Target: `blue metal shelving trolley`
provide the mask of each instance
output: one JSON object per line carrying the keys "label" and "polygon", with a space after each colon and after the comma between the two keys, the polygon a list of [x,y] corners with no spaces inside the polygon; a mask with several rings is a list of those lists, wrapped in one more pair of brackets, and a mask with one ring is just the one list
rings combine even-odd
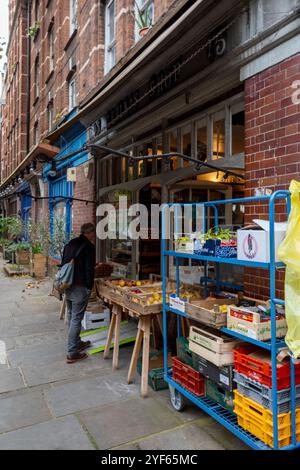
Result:
{"label": "blue metal shelving trolley", "polygon": [[[287,217],[290,212],[290,193],[286,191],[278,191],[269,196],[226,200],[202,203],[192,203],[193,207],[199,205],[203,206],[203,230],[206,231],[206,218],[208,208],[213,208],[215,215],[215,225],[218,226],[218,206],[224,204],[232,204],[263,203],[269,206],[270,235],[269,239],[270,247],[270,263],[242,261],[236,259],[216,258],[172,251],[167,249],[166,216],[170,213],[172,208],[175,215],[174,224],[176,228],[176,207],[184,207],[186,204],[167,204],[162,211],[162,266],[163,288],[163,325],[164,347],[164,370],[165,380],[169,385],[172,404],[179,412],[183,407],[185,397],[215,419],[252,448],[259,450],[273,450],[264,443],[238,425],[236,415],[229,412],[217,403],[206,397],[199,397],[190,392],[172,379],[172,372],[168,365],[168,339],[167,331],[169,315],[177,314],[177,333],[180,337],[180,316],[187,317],[185,313],[170,307],[167,302],[167,260],[171,257],[175,258],[176,268],[176,274],[177,296],[180,292],[180,279],[179,260],[183,258],[209,262],[236,264],[256,268],[268,269],[270,274],[271,327],[271,340],[264,342],[247,337],[222,327],[222,330],[226,333],[270,351],[272,363],[272,390],[274,449],[278,450],[277,391],[277,382],[276,359],[278,350],[286,346],[284,340],[276,339],[276,305],[284,305],[284,301],[276,298],[276,270],[284,267],[283,263],[275,262],[275,242],[274,229],[276,202],[280,200],[286,203]],[[291,356],[290,361],[291,385],[291,444],[280,450],[288,450],[300,448],[300,442],[297,442],[296,431],[295,386],[295,377],[294,362]]]}

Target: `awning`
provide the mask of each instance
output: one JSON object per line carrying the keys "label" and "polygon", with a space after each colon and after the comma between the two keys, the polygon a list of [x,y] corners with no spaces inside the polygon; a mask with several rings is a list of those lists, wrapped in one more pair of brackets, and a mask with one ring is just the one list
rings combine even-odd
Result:
{"label": "awning", "polygon": [[4,187],[7,183],[28,165],[32,162],[34,158],[41,156],[45,156],[49,159],[53,159],[60,151],[60,148],[44,143],[39,143],[29,152],[25,158],[7,178],[0,184],[0,189]]}

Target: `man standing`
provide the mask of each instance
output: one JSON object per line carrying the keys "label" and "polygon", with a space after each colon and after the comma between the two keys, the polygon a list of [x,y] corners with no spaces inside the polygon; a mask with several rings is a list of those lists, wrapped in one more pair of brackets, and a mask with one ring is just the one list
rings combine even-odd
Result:
{"label": "man standing", "polygon": [[74,280],[72,286],[65,291],[66,297],[68,316],[68,322],[69,322],[67,363],[71,364],[88,357],[84,350],[91,344],[90,341],[84,342],[80,340],[81,325],[94,282],[95,256],[95,247],[93,243],[95,231],[95,226],[91,223],[87,223],[81,226],[81,235],[71,240],[64,248],[62,260],[62,266],[74,259]]}

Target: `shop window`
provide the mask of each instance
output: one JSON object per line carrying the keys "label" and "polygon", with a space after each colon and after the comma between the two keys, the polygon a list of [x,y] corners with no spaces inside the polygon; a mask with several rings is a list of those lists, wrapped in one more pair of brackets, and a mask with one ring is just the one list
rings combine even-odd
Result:
{"label": "shop window", "polygon": [[225,120],[224,113],[218,113],[214,115],[213,120],[213,132],[212,155],[212,159],[215,160],[222,158],[225,156]]}
{"label": "shop window", "polygon": [[111,0],[107,2],[105,12],[105,73],[108,73],[111,68],[115,65],[116,59],[116,41],[115,32],[116,28],[115,21],[115,0]]}
{"label": "shop window", "polygon": [[[181,132],[182,148],[182,153],[187,156],[192,157],[192,137],[191,128],[189,125],[188,127],[182,128]],[[190,164],[187,160],[183,160],[183,166],[186,167],[190,165]]]}
{"label": "shop window", "polygon": [[236,155],[239,154],[244,153],[245,139],[245,115],[243,110],[232,115],[231,120],[232,118],[232,155]]}
{"label": "shop window", "polygon": [[197,153],[196,158],[201,161],[206,161],[207,159],[207,127],[206,125],[202,125],[200,122],[197,126]]}
{"label": "shop window", "polygon": [[77,14],[78,0],[70,0],[69,8],[70,14],[70,36],[72,35],[77,28]]}
{"label": "shop window", "polygon": [[[177,130],[175,129],[176,130],[171,130],[168,134],[168,143],[169,151],[170,153],[174,153],[178,152],[178,147]],[[171,170],[175,171],[178,167],[178,157],[175,156],[171,158]]]}

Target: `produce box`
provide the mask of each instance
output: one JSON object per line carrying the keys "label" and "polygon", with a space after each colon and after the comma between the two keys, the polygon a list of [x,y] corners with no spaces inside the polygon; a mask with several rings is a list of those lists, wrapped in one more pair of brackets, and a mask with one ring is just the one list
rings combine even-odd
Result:
{"label": "produce box", "polygon": [[176,357],[172,357],[172,376],[174,380],[180,384],[185,388],[191,392],[198,396],[204,396],[205,392],[205,379],[200,373],[196,371],[191,367],[187,365],[182,362]]}
{"label": "produce box", "polygon": [[[237,231],[238,251],[238,259],[241,260],[270,263],[270,225],[268,220],[261,220],[257,219],[253,221],[256,225],[243,228]],[[287,223],[275,223],[274,226],[275,261],[278,261],[277,251],[280,244],[285,237]]]}
{"label": "produce box", "polygon": [[234,381],[234,366],[230,365],[221,367],[219,367],[200,356],[195,353],[192,353],[193,364],[193,368],[198,371],[207,378],[215,382],[222,387],[228,391],[232,392],[236,385]]}
{"label": "produce box", "polygon": [[[237,332],[253,339],[264,341],[271,339],[271,317],[262,313],[251,311],[251,308],[245,308],[233,306],[229,306],[227,314],[227,328],[233,331]],[[287,331],[287,325],[285,317],[282,315],[276,315],[276,337],[280,338],[285,336]]]}
{"label": "produce box", "polygon": [[[237,391],[245,397],[249,398],[262,406],[270,411],[274,410],[273,409],[272,394],[272,388],[267,387],[260,383],[242,374],[235,372],[234,379],[237,384]],[[278,413],[287,413],[291,408],[291,389],[287,389],[283,390],[277,390],[277,399]],[[297,385],[295,390],[296,402],[296,408],[300,408],[300,385]]]}
{"label": "produce box", "polygon": [[216,299],[214,300],[192,300],[186,304],[185,313],[192,319],[213,327],[219,328],[226,327],[227,323],[227,306],[233,304],[235,300],[229,299]]}
{"label": "produce box", "polygon": [[218,403],[224,408],[233,413],[234,403],[233,404],[234,396],[233,392],[228,392],[230,391],[226,390],[214,382],[208,379],[206,381],[206,396],[210,398]]}
{"label": "produce box", "polygon": [[[157,352],[151,352],[149,356],[149,365],[148,382],[152,389],[155,391],[163,390],[168,388],[168,384],[164,379],[164,369],[163,364],[164,362],[162,350]],[[140,355],[137,364],[137,370],[140,376],[142,372],[142,355]],[[172,361],[171,355],[169,352],[168,357],[168,366],[171,367]]]}
{"label": "produce box", "polygon": [[226,334],[212,328],[204,326],[200,328],[193,326],[190,327],[189,346],[190,350],[218,366],[221,366],[233,364],[233,349],[242,341],[237,340]]}
{"label": "produce box", "polygon": [[[234,360],[235,370],[241,374],[245,375],[268,387],[272,387],[272,371],[271,356],[270,352],[263,350],[262,349],[252,345],[241,345],[234,350]],[[290,362],[288,359],[282,362],[277,362],[277,389],[280,390],[290,388]],[[295,384],[300,385],[300,364],[295,364]]]}
{"label": "produce box", "polygon": [[184,363],[190,366],[191,367],[193,367],[193,360],[191,351],[189,349],[189,343],[188,339],[183,336],[182,337],[178,337],[176,340],[177,353],[177,357]]}
{"label": "produce box", "polygon": [[237,241],[232,240],[209,239],[204,241],[202,240],[195,240],[194,245],[194,254],[202,256],[208,256],[226,258],[237,258]]}
{"label": "produce box", "polygon": [[[274,447],[273,413],[254,401],[242,395],[236,390],[234,392],[234,411],[238,418],[238,424],[244,429],[251,433],[270,447]],[[291,412],[278,414],[278,442],[279,448],[289,445],[291,442]],[[296,431],[297,441],[300,441],[300,408],[296,412]]]}

